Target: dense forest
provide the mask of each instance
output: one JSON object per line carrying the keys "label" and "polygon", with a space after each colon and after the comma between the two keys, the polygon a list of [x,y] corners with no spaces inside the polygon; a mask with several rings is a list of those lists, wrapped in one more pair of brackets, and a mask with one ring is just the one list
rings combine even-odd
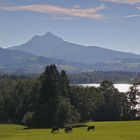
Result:
{"label": "dense forest", "polygon": [[139,82],[135,81],[133,85],[127,93],[123,93],[118,91],[113,85],[112,81],[106,80],[102,81],[99,88],[91,87],[84,87],[71,85],[68,76],[63,69],[60,73],[55,65],[49,65],[41,75],[37,77],[33,77],[15,76],[6,75],[0,76],[0,123],[21,123],[27,125],[31,127],[63,127],[68,124],[72,124],[82,122],[93,121],[93,120],[97,121],[126,120],[130,120],[139,119],[139,111],[136,107],[139,103],[137,99],[140,95],[138,88]]}

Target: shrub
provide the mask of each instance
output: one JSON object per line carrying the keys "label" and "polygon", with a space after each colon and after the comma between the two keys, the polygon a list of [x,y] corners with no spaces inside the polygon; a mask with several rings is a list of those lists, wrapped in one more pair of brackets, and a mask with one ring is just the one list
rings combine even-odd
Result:
{"label": "shrub", "polygon": [[24,116],[22,120],[22,122],[24,125],[28,125],[29,126],[33,124],[33,122],[34,112],[27,112]]}

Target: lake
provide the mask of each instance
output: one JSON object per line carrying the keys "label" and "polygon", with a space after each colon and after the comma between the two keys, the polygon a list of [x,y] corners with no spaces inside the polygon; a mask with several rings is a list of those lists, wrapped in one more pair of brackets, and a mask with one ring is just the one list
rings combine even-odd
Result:
{"label": "lake", "polygon": [[[116,88],[121,92],[127,92],[129,90],[130,86],[133,86],[130,84],[114,84],[115,89]],[[101,84],[96,84],[92,83],[94,84],[78,84],[78,85],[86,87],[99,87],[100,85]]]}

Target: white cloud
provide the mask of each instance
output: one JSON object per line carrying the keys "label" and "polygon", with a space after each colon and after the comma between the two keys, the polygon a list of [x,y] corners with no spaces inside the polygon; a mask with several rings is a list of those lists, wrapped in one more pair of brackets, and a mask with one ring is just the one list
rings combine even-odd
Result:
{"label": "white cloud", "polygon": [[100,0],[103,1],[109,2],[118,3],[131,4],[140,4],[140,0]]}
{"label": "white cloud", "polygon": [[49,18],[51,19],[49,20],[73,20],[74,18],[75,17],[67,16],[53,16]]}
{"label": "white cloud", "polygon": [[108,17],[108,19],[124,19],[133,18],[140,17],[140,14],[131,14],[129,15],[117,17]]}
{"label": "white cloud", "polygon": [[126,16],[126,18],[131,18],[140,17],[140,14],[134,14]]}
{"label": "white cloud", "polygon": [[10,11],[27,11],[38,12],[46,14],[60,15],[64,15],[78,17],[82,17],[91,19],[95,19],[98,20],[103,19],[105,18],[103,14],[99,13],[100,11],[105,9],[106,7],[103,5],[97,6],[99,7],[86,8],[86,9],[78,7],[67,8],[58,6],[51,5],[45,4],[34,4],[32,5],[16,6],[4,7],[0,7],[1,10]]}
{"label": "white cloud", "polygon": [[140,10],[140,6],[135,8],[139,9],[137,10]]}

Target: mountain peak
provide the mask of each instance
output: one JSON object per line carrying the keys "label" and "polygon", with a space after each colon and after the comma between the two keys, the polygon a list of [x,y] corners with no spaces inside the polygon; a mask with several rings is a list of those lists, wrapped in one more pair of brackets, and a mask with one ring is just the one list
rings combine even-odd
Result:
{"label": "mountain peak", "polygon": [[52,32],[48,31],[43,35],[49,36],[51,35],[54,36],[55,36]]}
{"label": "mountain peak", "polygon": [[63,39],[61,38],[49,31],[48,31],[42,36],[40,37],[45,37],[43,38],[54,40],[63,41]]}
{"label": "mountain peak", "polygon": [[41,40],[42,43],[51,42],[52,43],[56,43],[57,44],[59,42],[63,42],[63,39],[57,36],[49,31],[48,31],[43,35],[36,35],[29,41],[31,42],[35,42],[33,41],[40,42]]}

